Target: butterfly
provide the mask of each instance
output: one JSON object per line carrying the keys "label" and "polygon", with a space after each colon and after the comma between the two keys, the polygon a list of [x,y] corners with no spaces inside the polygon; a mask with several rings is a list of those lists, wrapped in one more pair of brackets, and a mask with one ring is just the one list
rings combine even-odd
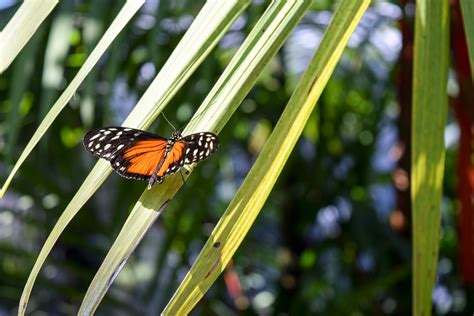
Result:
{"label": "butterfly", "polygon": [[124,127],[106,127],[92,130],[86,133],[83,139],[83,143],[86,149],[95,156],[108,160],[115,171],[123,177],[142,180],[148,180],[148,190],[156,183],[161,183],[166,175],[175,173],[186,164],[196,163],[207,158],[219,148],[219,141],[216,135],[210,132],[196,133],[183,137],[180,131],[174,131],[169,139],[146,131]]}

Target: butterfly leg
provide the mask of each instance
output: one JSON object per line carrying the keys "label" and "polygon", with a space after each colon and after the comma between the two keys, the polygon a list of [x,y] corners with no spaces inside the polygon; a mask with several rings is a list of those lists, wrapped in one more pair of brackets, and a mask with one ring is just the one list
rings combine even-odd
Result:
{"label": "butterfly leg", "polygon": [[148,182],[147,190],[148,188],[148,190],[152,188],[156,183],[162,183],[164,177],[160,176],[157,175],[157,172],[155,172],[150,178]]}

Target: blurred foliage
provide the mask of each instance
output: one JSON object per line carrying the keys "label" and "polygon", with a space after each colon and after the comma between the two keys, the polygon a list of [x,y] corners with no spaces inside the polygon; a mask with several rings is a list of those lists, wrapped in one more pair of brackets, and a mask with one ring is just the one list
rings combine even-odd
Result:
{"label": "blurred foliage", "polygon": [[[390,224],[396,205],[392,176],[396,163],[397,125],[399,106],[396,99],[394,75],[401,46],[401,35],[396,22],[404,16],[396,2],[375,1],[355,33],[290,159],[256,223],[224,275],[217,281],[194,311],[194,315],[286,315],[409,314],[411,310],[410,239]],[[29,271],[42,244],[57,219],[95,162],[80,144],[83,134],[92,127],[120,124],[168,57],[205,1],[147,1],[139,14],[117,39],[105,57],[86,79],[77,94],[21,169],[0,204],[0,316],[14,313]],[[222,133],[220,151],[199,167],[144,239],[115,282],[98,311],[98,315],[156,315],[164,306],[192,263],[258,154],[314,51],[329,20],[334,2],[317,0]],[[122,1],[101,0],[61,1],[0,80],[0,178],[5,179],[13,161],[17,158],[46,112],[73,76],[122,5]],[[74,314],[90,282],[134,203],[146,186],[145,182],[127,180],[113,174],[68,227],[48,259],[31,296],[31,311],[57,315]],[[447,151],[438,282],[434,292],[435,314],[472,312],[472,293],[463,288],[457,274],[457,246],[454,193],[455,141]],[[176,126],[183,127],[211,88],[236,50],[266,7],[266,2],[256,1],[235,24],[166,109],[165,114]],[[20,4],[14,1],[0,6],[0,27],[4,26]],[[169,136],[173,129],[161,117],[151,130]]]}

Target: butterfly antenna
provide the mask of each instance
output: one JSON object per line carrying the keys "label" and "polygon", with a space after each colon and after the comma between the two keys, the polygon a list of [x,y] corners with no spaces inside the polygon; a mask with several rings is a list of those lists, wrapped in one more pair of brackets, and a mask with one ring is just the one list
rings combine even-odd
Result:
{"label": "butterfly antenna", "polygon": [[161,113],[167,122],[172,126],[174,130],[177,130],[173,124],[169,121],[164,113],[164,111]]}

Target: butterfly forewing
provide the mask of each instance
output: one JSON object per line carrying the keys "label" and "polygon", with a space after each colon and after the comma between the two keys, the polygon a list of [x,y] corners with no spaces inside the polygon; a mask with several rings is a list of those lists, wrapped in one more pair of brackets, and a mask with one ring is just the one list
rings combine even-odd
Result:
{"label": "butterfly forewing", "polygon": [[208,132],[202,132],[200,133],[192,134],[182,138],[180,141],[186,144],[184,155],[184,164],[191,164],[206,159],[217,150],[219,146],[219,142],[217,137],[215,134]]}
{"label": "butterfly forewing", "polygon": [[86,134],[83,139],[83,143],[86,149],[94,155],[107,160],[113,160],[121,152],[138,141],[149,139],[158,139],[166,142],[167,139],[145,131],[123,127],[104,127],[106,128],[93,129]]}

